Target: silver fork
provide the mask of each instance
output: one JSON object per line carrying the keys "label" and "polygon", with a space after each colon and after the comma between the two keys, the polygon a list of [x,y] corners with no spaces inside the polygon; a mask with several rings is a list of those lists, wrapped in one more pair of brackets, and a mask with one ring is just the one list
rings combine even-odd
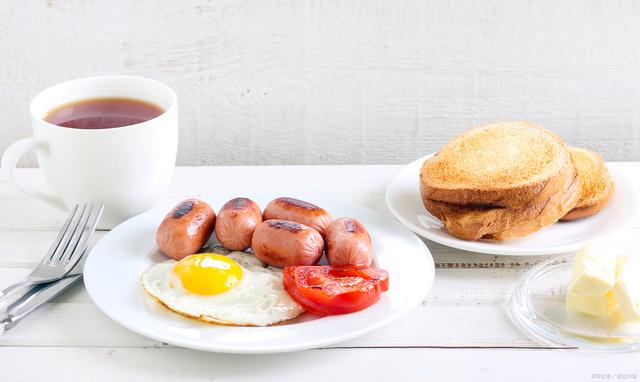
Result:
{"label": "silver fork", "polygon": [[69,273],[81,258],[88,245],[103,210],[103,205],[99,203],[85,203],[74,207],[55,240],[38,266],[23,280],[6,288],[0,292],[0,300],[3,300],[25,287],[59,280]]}

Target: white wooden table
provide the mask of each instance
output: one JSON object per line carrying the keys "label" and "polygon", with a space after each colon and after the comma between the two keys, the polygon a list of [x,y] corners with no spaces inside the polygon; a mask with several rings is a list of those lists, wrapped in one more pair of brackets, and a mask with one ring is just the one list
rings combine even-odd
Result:
{"label": "white wooden table", "polygon": [[[529,268],[548,257],[502,257],[469,253],[427,242],[436,262],[435,284],[423,303],[404,317],[384,328],[359,338],[327,348],[287,354],[242,356],[207,353],[178,348],[142,337],[121,327],[102,314],[91,301],[80,283],[0,338],[0,381],[126,381],[184,381],[271,380],[275,381],[342,380],[348,377],[365,380],[487,380],[575,381],[640,379],[640,354],[611,355],[587,353],[574,349],[545,348],[529,340],[512,326],[505,312],[504,303],[514,282]],[[196,196],[215,193],[221,189],[230,194],[251,195],[247,190],[256,189],[291,195],[315,194],[361,205],[385,212],[384,193],[386,184],[402,166],[288,166],[266,167],[183,167],[176,170],[170,191],[171,196]],[[19,280],[38,262],[66,216],[37,202],[25,198],[0,179],[0,286]],[[625,172],[640,187],[640,163],[612,163]],[[43,182],[37,169],[23,169],[18,174],[28,181]],[[637,218],[632,230],[640,234],[640,224]]]}

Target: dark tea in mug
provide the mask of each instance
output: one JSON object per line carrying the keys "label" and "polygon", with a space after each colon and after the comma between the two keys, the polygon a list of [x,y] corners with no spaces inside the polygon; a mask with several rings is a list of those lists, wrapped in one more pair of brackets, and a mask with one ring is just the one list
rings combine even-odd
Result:
{"label": "dark tea in mug", "polygon": [[164,113],[163,109],[151,103],[139,100],[128,98],[93,98],[70,103],[59,106],[45,114],[43,118],[46,122],[60,126],[79,129],[103,129],[114,128],[132,125],[144,122],[159,116]]}

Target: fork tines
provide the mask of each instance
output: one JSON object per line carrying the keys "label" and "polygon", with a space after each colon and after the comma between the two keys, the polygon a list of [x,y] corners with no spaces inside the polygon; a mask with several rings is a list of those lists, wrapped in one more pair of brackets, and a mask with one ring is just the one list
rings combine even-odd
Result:
{"label": "fork tines", "polygon": [[72,267],[74,263],[74,259],[85,251],[104,206],[100,203],[83,203],[85,204],[75,206],[62,228],[58,236],[51,247],[48,254],[48,262],[52,265],[60,261],[67,262]]}

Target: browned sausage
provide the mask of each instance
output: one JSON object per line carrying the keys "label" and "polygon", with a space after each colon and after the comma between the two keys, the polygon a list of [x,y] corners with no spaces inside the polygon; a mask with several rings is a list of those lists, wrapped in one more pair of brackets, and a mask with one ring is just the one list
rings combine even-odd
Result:
{"label": "browned sausage", "polygon": [[215,234],[218,240],[226,249],[242,251],[250,247],[253,234],[258,224],[262,223],[262,214],[259,206],[253,201],[247,198],[234,198],[224,204],[217,214],[215,225]]}
{"label": "browned sausage", "polygon": [[313,204],[300,200],[288,197],[281,197],[270,202],[265,209],[263,215],[264,220],[276,219],[292,221],[306,225],[316,230],[324,237],[326,229],[332,219],[330,214],[325,210]]}
{"label": "browned sausage", "polygon": [[326,237],[327,253],[327,257],[329,264],[334,266],[343,265],[350,265],[355,267],[364,268],[369,267],[372,262],[372,246],[370,236],[363,224],[358,219],[345,217],[334,220],[328,227]]}
{"label": "browned sausage", "polygon": [[214,211],[206,202],[196,199],[188,199],[181,202],[172,210],[166,216],[158,228],[156,235],[156,242],[161,251],[166,255],[178,260],[195,253],[208,241],[214,229],[216,216]]}
{"label": "browned sausage", "polygon": [[267,220],[258,225],[253,236],[252,245],[255,256],[263,262],[273,266],[280,267],[299,265],[313,265],[317,263],[322,255],[324,244],[322,237],[316,230],[300,223],[282,220]]}

